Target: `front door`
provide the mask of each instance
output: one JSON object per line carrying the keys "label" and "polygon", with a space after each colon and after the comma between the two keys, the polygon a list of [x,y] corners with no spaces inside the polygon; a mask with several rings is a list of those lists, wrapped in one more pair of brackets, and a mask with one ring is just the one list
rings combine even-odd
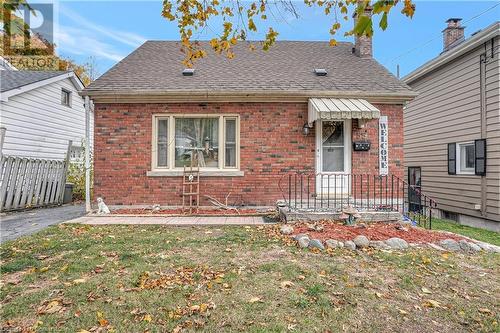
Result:
{"label": "front door", "polygon": [[329,196],[331,198],[335,196],[341,197],[349,194],[349,186],[350,178],[349,178],[351,162],[351,120],[336,121],[322,120],[316,120],[316,170],[317,174],[316,179],[317,192],[318,196],[323,197]]}

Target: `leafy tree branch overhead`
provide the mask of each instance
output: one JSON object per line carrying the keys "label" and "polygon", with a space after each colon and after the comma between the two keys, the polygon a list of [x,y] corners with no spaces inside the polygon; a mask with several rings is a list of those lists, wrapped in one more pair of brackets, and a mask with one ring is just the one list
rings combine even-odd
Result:
{"label": "leafy tree branch overhead", "polygon": [[[287,11],[299,19],[299,14],[296,9],[293,0],[279,0],[273,1],[261,0],[255,1],[225,0],[164,0],[163,5],[162,16],[168,20],[177,22],[185,58],[183,62],[187,67],[192,67],[197,60],[205,56],[206,52],[194,38],[194,34],[208,28],[214,19],[219,18],[222,26],[215,27],[222,32],[210,40],[210,45],[215,52],[230,58],[235,56],[232,47],[239,42],[247,41],[251,33],[259,32],[259,25],[268,22],[273,16],[273,8],[280,11]],[[352,18],[348,13],[355,13],[357,18],[356,23],[345,35],[372,36],[374,32],[373,26],[374,18],[377,16],[380,29],[385,30],[388,25],[388,16],[391,11],[397,8],[401,14],[411,18],[415,10],[415,6],[412,0],[303,0],[308,7],[317,7],[322,9],[325,15],[331,17],[332,23],[329,33],[331,46],[336,46],[336,36],[341,27],[349,22]],[[275,42],[279,32],[273,28],[272,22],[265,33],[265,38],[259,43],[262,50],[268,50]],[[250,41],[249,46],[252,50],[257,46]]]}

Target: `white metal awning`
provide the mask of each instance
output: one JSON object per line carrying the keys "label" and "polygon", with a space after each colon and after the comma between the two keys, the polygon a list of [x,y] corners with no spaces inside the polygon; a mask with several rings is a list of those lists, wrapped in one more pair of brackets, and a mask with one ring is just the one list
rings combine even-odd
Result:
{"label": "white metal awning", "polygon": [[333,98],[310,98],[308,104],[308,123],[311,124],[318,119],[327,120],[358,119],[371,119],[380,117],[380,111],[374,106],[365,100],[361,99]]}

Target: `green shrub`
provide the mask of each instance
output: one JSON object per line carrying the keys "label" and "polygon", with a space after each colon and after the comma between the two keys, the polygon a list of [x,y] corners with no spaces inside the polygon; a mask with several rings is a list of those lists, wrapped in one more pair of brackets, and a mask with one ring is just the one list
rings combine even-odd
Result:
{"label": "green shrub", "polygon": [[[67,174],[67,178],[66,183],[73,183],[73,195],[72,197],[73,201],[85,199],[85,163],[84,159],[85,153],[85,147],[82,143],[82,152],[81,161],[74,161],[69,163]],[[93,170],[92,155],[91,154],[90,172],[91,194],[92,198]]]}

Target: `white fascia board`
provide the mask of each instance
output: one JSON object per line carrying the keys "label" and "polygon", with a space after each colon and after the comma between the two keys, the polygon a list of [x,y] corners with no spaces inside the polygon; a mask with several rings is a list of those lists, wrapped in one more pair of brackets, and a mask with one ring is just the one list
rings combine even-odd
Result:
{"label": "white fascia board", "polygon": [[12,89],[1,93],[0,100],[5,102],[8,101],[8,98],[43,86],[69,78],[77,90],[81,91],[84,87],[80,79],[76,76],[74,72],[68,72],[54,77],[39,81],[17,88]]}
{"label": "white fascia board", "polygon": [[459,45],[444,53],[423,65],[402,78],[401,80],[406,83],[409,84],[435,69],[470,51],[488,41],[496,36],[500,35],[500,22],[495,22],[484,30],[477,33]]}

